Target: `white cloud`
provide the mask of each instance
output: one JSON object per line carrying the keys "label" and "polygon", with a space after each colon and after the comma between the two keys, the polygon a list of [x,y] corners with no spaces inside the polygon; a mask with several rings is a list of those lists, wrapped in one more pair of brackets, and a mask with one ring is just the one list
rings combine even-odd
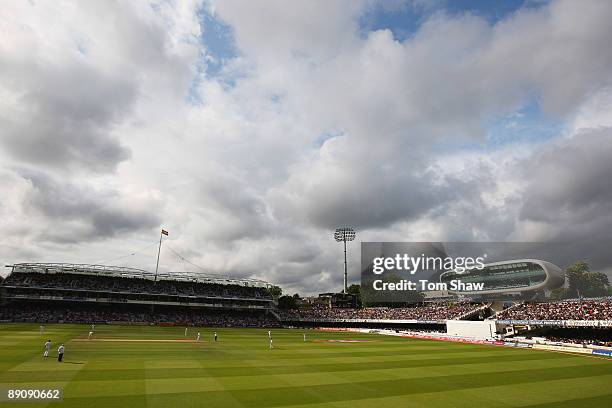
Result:
{"label": "white cloud", "polygon": [[[535,9],[521,10],[493,26],[477,16],[434,14],[407,40],[399,43],[387,29],[360,35],[357,20],[371,2],[260,2],[221,1],[204,4],[180,2],[95,3],[87,7],[77,2],[20,2],[4,8],[0,17],[0,175],[6,199],[0,206],[4,229],[0,254],[5,263],[33,259],[83,261],[110,259],[152,243],[161,223],[171,232],[168,244],[208,271],[264,278],[301,293],[334,289],[342,283],[340,252],[329,232],[341,223],[358,226],[360,239],[495,239],[554,237],[562,232],[549,221],[528,216],[535,182],[563,171],[563,162],[554,161],[559,141],[515,144],[500,149],[486,145],[487,123],[536,100],[552,121],[575,123],[568,146],[578,143],[579,128],[609,126],[605,89],[612,85],[612,52],[610,48],[612,5],[605,2],[560,1]],[[208,52],[200,38],[199,7],[211,7],[211,14],[231,27],[238,53],[215,78],[197,71]],[[563,228],[587,231],[580,209],[564,218]],[[162,269],[175,269],[192,267],[167,250],[162,255]],[[116,261],[151,269],[150,254],[143,253]],[[584,144],[581,155],[588,158],[594,150],[609,154],[607,144]],[[550,167],[531,164],[529,176],[521,172],[527,163],[550,154]],[[350,251],[352,278],[357,279],[358,245]],[[37,188],[26,174],[43,174],[48,189]],[[558,202],[570,198],[563,188],[552,195]],[[571,170],[588,176],[587,168],[578,166]],[[203,103],[191,104],[194,91]],[[31,212],[33,197],[39,211]]]}

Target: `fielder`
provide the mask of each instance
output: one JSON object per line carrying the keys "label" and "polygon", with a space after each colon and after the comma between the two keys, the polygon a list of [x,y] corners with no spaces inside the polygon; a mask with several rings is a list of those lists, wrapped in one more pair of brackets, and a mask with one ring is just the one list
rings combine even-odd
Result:
{"label": "fielder", "polygon": [[184,336],[187,337],[188,330],[187,326],[185,329]]}
{"label": "fielder", "polygon": [[214,341],[217,342],[218,336],[217,337],[217,332],[214,332]]}
{"label": "fielder", "polygon": [[63,356],[65,351],[65,347],[64,347],[63,343],[59,345],[58,352],[58,362],[62,362],[63,360]]}
{"label": "fielder", "polygon": [[93,331],[89,331],[88,338],[88,340],[92,340],[91,339],[94,333]]}
{"label": "fielder", "polygon": [[268,331],[269,343],[269,349],[273,349],[274,348],[273,343],[271,332],[272,331]]}
{"label": "fielder", "polygon": [[44,347],[44,352],[43,357],[48,357],[52,344],[50,339],[49,339],[45,342]]}
{"label": "fielder", "polygon": [[200,338],[200,332],[197,332],[197,336],[196,341],[199,342]]}

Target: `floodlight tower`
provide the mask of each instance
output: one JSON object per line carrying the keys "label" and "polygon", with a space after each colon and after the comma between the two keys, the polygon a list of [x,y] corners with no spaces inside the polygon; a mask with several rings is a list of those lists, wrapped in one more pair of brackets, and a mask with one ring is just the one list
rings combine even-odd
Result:
{"label": "floodlight tower", "polygon": [[343,227],[341,228],[337,228],[334,233],[334,237],[337,242],[343,242],[344,246],[344,288],[343,293],[347,294],[347,260],[346,241],[354,241],[356,234],[353,228],[347,227]]}

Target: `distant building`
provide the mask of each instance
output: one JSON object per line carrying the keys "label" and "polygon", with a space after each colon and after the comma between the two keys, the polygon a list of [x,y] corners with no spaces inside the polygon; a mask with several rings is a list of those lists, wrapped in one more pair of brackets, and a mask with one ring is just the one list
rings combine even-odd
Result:
{"label": "distant building", "polygon": [[483,269],[471,269],[463,272],[451,271],[444,272],[440,277],[440,282],[449,283],[454,280],[460,280],[464,283],[484,283],[483,289],[478,291],[460,290],[449,290],[449,293],[467,296],[506,295],[518,295],[531,292],[552,290],[563,286],[565,279],[564,272],[557,266],[549,262],[532,259],[519,259],[485,264]]}
{"label": "distant building", "polygon": [[299,306],[302,307],[316,306],[318,305],[329,306],[329,298],[325,297],[322,298],[317,296],[311,296],[307,297],[301,298],[298,301]]}
{"label": "distant building", "polygon": [[357,300],[356,295],[352,294],[344,293],[323,293],[318,295],[321,303],[326,302],[333,308],[353,308],[357,307]]}

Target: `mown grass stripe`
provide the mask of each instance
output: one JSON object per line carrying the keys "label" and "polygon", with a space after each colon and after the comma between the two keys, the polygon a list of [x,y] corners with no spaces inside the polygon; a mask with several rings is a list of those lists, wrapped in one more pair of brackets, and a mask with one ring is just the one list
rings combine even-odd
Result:
{"label": "mown grass stripe", "polygon": [[[480,387],[456,390],[445,390],[423,393],[411,394],[408,402],[406,396],[389,396],[378,398],[374,398],[353,400],[348,397],[342,401],[341,405],[352,408],[393,407],[401,407],[405,406],[426,408],[438,407],[471,408],[475,407],[486,406],[502,408],[507,407],[529,407],[533,405],[546,405],[551,408],[560,402],[567,400],[580,400],[584,395],[585,385],[584,381],[588,381],[587,387],[592,385],[591,398],[595,400],[605,401],[609,399],[610,391],[608,386],[609,380],[608,376],[602,377],[589,377],[585,379],[571,379],[547,381],[505,386]],[[288,408],[338,408],[338,402],[324,402],[326,403],[285,405]],[[542,391],[547,389],[562,390],[565,392],[548,393]],[[576,403],[575,407],[582,407]]]}
{"label": "mown grass stripe", "polygon": [[[316,404],[322,402],[343,401],[347,399],[355,400],[387,397],[392,396],[404,396],[428,392],[441,392],[464,389],[473,389],[496,386],[499,380],[486,373],[474,375],[468,375],[462,374],[443,377],[436,377],[435,382],[430,378],[413,379],[408,385],[405,380],[396,380],[374,381],[355,384],[331,384],[308,387],[283,387],[259,389],[243,389],[230,391],[236,401],[245,406],[259,406],[274,407],[286,405],[290,401],[299,402],[303,404]],[[598,377],[605,375],[607,379],[612,380],[612,375],[606,375],[607,367],[589,367],[589,371],[584,371],[577,377],[571,372],[555,370],[525,370],[518,372],[502,373],[504,386],[528,383],[549,382],[553,380]],[[216,401],[227,398],[227,390],[180,394],[208,401]],[[159,397],[168,400],[169,394],[164,394]],[[75,402],[80,399],[74,398]]]}
{"label": "mown grass stripe", "polygon": [[[259,376],[269,370],[274,370],[278,375],[313,372],[330,372],[351,371],[367,369],[385,369],[446,366],[450,364],[454,365],[477,364],[482,362],[482,358],[456,358],[447,360],[435,359],[411,360],[359,363],[337,364],[332,363],[318,364],[306,364],[289,366],[283,365],[268,366],[264,368],[251,366],[227,367],[188,368],[180,369],[148,369],[147,378],[186,378],[199,377],[205,374],[214,377],[243,376]],[[104,379],[110,376],[117,379],[144,379],[144,373],[140,368],[129,368],[101,371],[82,371],[75,379],[80,381]],[[0,374],[0,381],[7,382],[11,380],[15,382],[24,381],[42,381],[48,373],[39,371],[13,371]],[[499,364],[506,362],[521,361],[525,362],[529,361],[552,360],[560,357],[552,353],[534,353],[519,356],[509,355],[502,355],[496,359]],[[67,371],[58,371],[55,375],[61,378]]]}
{"label": "mown grass stripe", "polygon": [[[146,379],[146,387],[147,393],[174,393],[208,391],[213,391],[220,388],[228,390],[247,389],[274,388],[283,383],[292,386],[309,386],[329,384],[353,383],[358,385],[362,382],[367,382],[373,378],[382,378],[411,380],[415,378],[424,378],[423,371],[419,369],[405,370],[367,370],[348,372],[323,374],[319,373],[279,375],[273,372],[257,377],[257,382],[249,381],[249,377],[212,377],[208,376],[189,378],[183,378],[179,381],[163,379]],[[115,395],[129,395],[142,392],[139,388],[143,380],[112,380],[82,381],[74,380],[70,382],[70,388],[71,394],[76,395],[105,396],[111,391]],[[431,378],[448,375],[448,372],[469,374],[482,373],[487,373],[491,375],[498,375],[512,371],[520,371],[525,368],[521,362],[509,363],[503,366],[491,362],[477,365],[440,367],[436,370],[427,370],[426,378]],[[581,367],[569,365],[563,360],[540,362],[546,364],[546,368],[563,369],[575,369]],[[46,382],[27,384],[42,388],[57,384]],[[8,383],[8,386],[17,385]]]}

